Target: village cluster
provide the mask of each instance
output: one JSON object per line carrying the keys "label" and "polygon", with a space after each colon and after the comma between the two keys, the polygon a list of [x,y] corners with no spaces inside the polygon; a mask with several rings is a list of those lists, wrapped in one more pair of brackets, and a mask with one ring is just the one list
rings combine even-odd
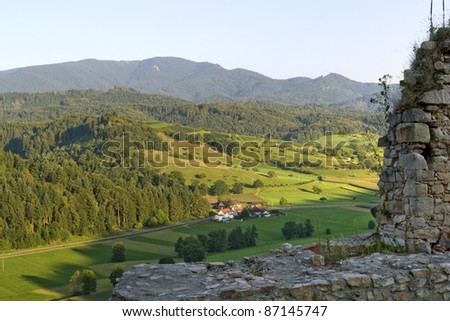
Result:
{"label": "village cluster", "polygon": [[229,222],[235,220],[239,220],[268,217],[277,216],[283,214],[277,209],[268,210],[261,204],[243,204],[240,202],[235,200],[221,201],[215,199],[210,201],[211,205],[213,209],[218,211],[217,214],[212,217],[213,221],[224,223]]}

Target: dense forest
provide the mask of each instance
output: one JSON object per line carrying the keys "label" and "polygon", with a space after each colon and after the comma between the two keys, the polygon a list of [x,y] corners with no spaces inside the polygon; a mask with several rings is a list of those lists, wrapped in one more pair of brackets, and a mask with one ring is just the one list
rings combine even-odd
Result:
{"label": "dense forest", "polygon": [[[92,90],[34,94],[20,93],[0,94],[0,241],[0,250],[17,249],[67,241],[74,237],[97,236],[138,228],[205,217],[209,212],[209,205],[204,197],[207,192],[205,186],[186,183],[182,173],[177,171],[166,174],[152,168],[141,168],[132,164],[135,159],[132,155],[119,166],[103,163],[102,147],[106,141],[122,138],[124,133],[132,133],[134,141],[153,141],[152,149],[163,150],[162,135],[173,136],[176,125],[167,133],[156,132],[148,123],[156,120],[210,130],[202,133],[202,141],[215,140],[228,147],[233,140],[233,133],[260,136],[271,133],[274,138],[304,141],[319,138],[327,131],[342,134],[368,132],[379,133],[383,126],[383,116],[370,111],[339,107],[313,106],[286,106],[263,103],[199,104],[163,96],[143,94],[131,89],[117,88],[106,92]],[[179,126],[181,136],[173,139],[185,139],[190,127]],[[218,150],[230,154],[231,150]]]}
{"label": "dense forest", "polygon": [[180,172],[173,172],[169,174],[159,173],[150,168],[123,167],[107,168],[101,166],[101,156],[99,147],[108,138],[113,138],[128,130],[133,126],[133,133],[158,140],[148,128],[140,131],[138,122],[132,123],[114,115],[98,117],[71,116],[46,124],[29,124],[25,127],[18,124],[3,124],[2,135],[3,148],[10,151],[0,151],[0,231],[1,245],[3,249],[18,249],[68,240],[72,236],[99,236],[142,227],[205,217],[209,211],[209,205],[204,197],[204,190],[196,186],[188,186]]}
{"label": "dense forest", "polygon": [[127,88],[116,88],[105,92],[93,90],[87,90],[83,91],[73,90],[57,93],[10,93],[0,94],[0,121],[44,121],[53,120],[64,115],[73,114],[94,115],[99,116],[106,113],[115,112],[138,120],[154,120],[185,125],[214,131],[257,136],[261,136],[270,132],[274,138],[304,142],[317,139],[327,131],[337,134],[352,134],[370,131],[379,134],[384,130],[384,114],[362,109],[320,105],[288,106],[259,102],[247,102],[227,104],[221,103],[208,103],[200,104],[165,96],[146,94]]}

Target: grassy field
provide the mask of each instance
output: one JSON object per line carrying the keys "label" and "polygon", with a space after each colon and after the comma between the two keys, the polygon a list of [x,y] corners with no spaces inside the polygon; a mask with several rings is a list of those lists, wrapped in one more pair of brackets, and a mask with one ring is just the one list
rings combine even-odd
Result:
{"label": "grassy field", "polygon": [[[59,300],[64,299],[87,300],[107,300],[111,293],[112,287],[107,278],[111,269],[111,247],[116,240],[110,240],[94,244],[64,249],[57,249],[46,252],[5,258],[4,263],[5,269],[0,271],[0,300]],[[205,234],[209,231],[220,228],[224,228],[229,231],[239,224],[244,227],[255,223],[259,234],[256,247],[214,254],[207,257],[207,261],[215,261],[233,259],[240,259],[244,256],[267,254],[270,249],[276,248],[287,241],[282,238],[281,229],[285,222],[290,220],[303,222],[306,218],[310,218],[316,226],[317,232],[310,238],[294,240],[290,243],[297,244],[319,241],[329,237],[335,238],[367,231],[367,224],[371,217],[367,212],[351,210],[346,208],[302,208],[289,210],[287,216],[264,218],[226,224],[222,224],[206,221],[187,227],[180,227],[162,231],[157,231],[122,239],[125,244],[127,261],[120,264],[125,270],[135,264],[153,262],[158,262],[159,258],[174,255],[173,246],[177,239],[188,235]],[[97,293],[87,297],[70,298],[71,291],[68,282],[71,275],[78,269],[90,268],[94,270],[97,276],[98,284]],[[333,235],[325,236],[326,227],[331,229]]]}
{"label": "grassy field", "polygon": [[[259,236],[256,247],[214,254],[207,257],[207,261],[238,260],[245,256],[267,254],[270,249],[276,248],[287,241],[282,238],[281,229],[287,220],[302,222],[309,217],[316,226],[316,231],[312,237],[290,241],[294,244],[310,243],[329,238],[337,238],[367,231],[367,224],[372,218],[366,209],[355,210],[356,207],[371,207],[378,203],[377,187],[378,175],[370,170],[350,170],[346,168],[331,167],[307,169],[303,172],[276,168],[267,164],[260,164],[254,168],[242,168],[238,163],[231,165],[206,166],[203,162],[198,168],[188,165],[182,167],[178,164],[184,160],[177,159],[178,165],[174,163],[175,157],[166,152],[158,152],[164,157],[163,153],[172,161],[168,166],[160,169],[161,172],[181,171],[188,184],[195,180],[210,186],[217,180],[224,180],[231,186],[236,182],[244,183],[244,193],[237,195],[224,195],[222,199],[232,198],[242,202],[263,203],[277,207],[282,196],[286,199],[291,207],[287,216],[274,217],[222,224],[207,221],[184,227],[176,227],[160,231],[153,231],[121,239],[125,244],[127,261],[120,264],[125,270],[136,264],[142,263],[157,262],[160,258],[174,256],[174,244],[179,237],[198,234],[206,234],[211,230],[222,228],[230,230],[239,224],[244,228],[255,223]],[[68,248],[54,249],[44,252],[4,258],[4,269],[0,270],[0,300],[107,300],[110,296],[112,288],[108,278],[112,265],[110,261],[112,245],[118,240],[104,240],[92,244]],[[70,297],[69,278],[77,269],[92,268],[97,276],[98,284],[97,293],[87,297]],[[361,136],[337,136],[335,140],[361,141]],[[161,131],[170,125],[156,122],[148,125]],[[294,146],[283,156],[275,156],[288,158],[295,152],[299,152],[300,146]],[[259,178],[264,184],[263,189],[256,189],[252,185]],[[324,160],[326,155],[320,153],[313,158]],[[242,140],[254,140],[254,137],[237,137]],[[331,235],[324,235],[327,228],[331,228]],[[274,171],[275,177],[269,177],[268,171]]]}
{"label": "grassy field", "polygon": [[[216,180],[223,180],[230,186],[237,182],[244,184],[244,193],[238,196],[228,195],[221,197],[224,199],[233,198],[243,202],[265,201],[268,205],[277,206],[282,196],[292,205],[299,205],[318,204],[322,202],[329,204],[349,204],[373,203],[377,202],[377,188],[378,174],[370,170],[362,169],[349,169],[338,164],[337,160],[333,158],[331,162],[326,160],[326,156],[320,152],[316,151],[315,155],[310,157],[311,163],[320,160],[324,166],[329,163],[333,166],[327,166],[304,168],[301,172],[298,168],[286,169],[278,168],[268,161],[260,163],[256,167],[247,168],[241,167],[241,161],[238,156],[232,158],[228,155],[228,160],[232,160],[231,165],[226,165],[226,157],[220,154],[216,154],[222,159],[220,165],[213,162],[203,164],[201,155],[195,155],[196,161],[194,166],[185,159],[176,159],[168,155],[169,165],[159,169],[163,172],[168,173],[174,171],[181,171],[189,184],[194,181],[211,186]],[[300,147],[295,144],[286,149],[283,156],[278,155],[279,151],[275,148],[270,160],[283,162],[291,159],[294,152],[302,156]],[[332,139],[334,145],[342,141],[358,145],[367,143],[362,135],[335,135]],[[256,179],[261,180],[265,186],[261,191],[251,186]],[[313,185],[321,188],[323,192],[316,194],[312,193]],[[323,146],[328,138],[324,137],[318,140]],[[261,143],[261,138],[253,137],[253,141]],[[264,152],[256,149],[262,160]],[[273,172],[275,176],[270,177],[268,172]],[[245,139],[238,135],[234,135],[240,139]]]}

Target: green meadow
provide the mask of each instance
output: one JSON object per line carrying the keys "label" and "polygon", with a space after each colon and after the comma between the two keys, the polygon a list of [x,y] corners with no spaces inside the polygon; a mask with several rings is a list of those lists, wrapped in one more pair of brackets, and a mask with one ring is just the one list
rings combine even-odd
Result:
{"label": "green meadow", "polygon": [[[79,246],[72,248],[53,249],[46,252],[8,257],[4,258],[4,270],[0,270],[0,300],[107,300],[110,296],[112,288],[108,278],[112,264],[110,260],[112,246],[118,239],[101,241],[92,244]],[[367,224],[371,217],[367,212],[341,207],[328,208],[318,207],[309,208],[293,208],[288,211],[289,215],[222,224],[209,221],[203,221],[189,226],[175,227],[166,230],[154,231],[119,239],[125,243],[127,261],[120,264],[125,270],[136,264],[143,263],[157,263],[161,257],[174,257],[173,246],[177,239],[188,235],[205,234],[214,229],[224,228],[228,231],[238,225],[244,228],[249,225],[255,224],[259,235],[256,247],[249,248],[212,254],[207,257],[207,261],[238,260],[245,256],[267,254],[271,249],[276,248],[286,242],[281,233],[281,229],[285,222],[290,220],[302,222],[307,218],[311,219],[317,229],[313,237],[293,240],[289,243],[300,244],[322,241],[328,238],[338,238],[357,233],[367,232]],[[96,293],[86,297],[71,297],[69,279],[76,269],[92,268],[96,273],[98,285]],[[327,228],[331,228],[331,235],[324,235]]]}
{"label": "green meadow", "polygon": [[[211,186],[216,180],[223,180],[231,186],[236,182],[243,183],[244,189],[243,194],[219,196],[223,200],[232,199],[247,203],[264,203],[270,207],[278,207],[281,197],[287,200],[287,215],[283,216],[255,219],[241,222],[217,223],[207,220],[184,226],[175,226],[162,230],[148,230],[115,239],[106,239],[92,240],[90,244],[48,249],[38,253],[24,254],[16,253],[3,257],[0,267],[0,300],[106,300],[111,296],[112,286],[108,278],[113,264],[110,262],[113,244],[119,240],[125,243],[127,261],[119,264],[126,270],[138,263],[157,263],[161,258],[174,256],[174,245],[178,238],[190,235],[205,234],[214,229],[224,228],[229,231],[239,224],[244,228],[255,223],[258,233],[257,246],[243,249],[208,255],[207,261],[240,260],[245,256],[262,255],[286,242],[280,231],[286,221],[302,222],[309,217],[315,226],[316,230],[312,237],[293,240],[289,242],[296,245],[333,239],[368,231],[367,224],[372,218],[367,208],[375,206],[379,201],[376,184],[379,175],[368,169],[352,169],[337,166],[314,168],[296,168],[292,170],[279,168],[263,163],[253,168],[240,167],[238,157],[232,158],[233,163],[228,166],[224,155],[224,162],[216,164],[206,164],[200,161],[199,166],[179,165],[188,160],[166,154],[172,162],[165,167],[158,169],[162,172],[181,171],[188,184],[194,181]],[[95,271],[98,284],[96,293],[83,297],[72,297],[69,279],[74,271],[89,268]],[[358,135],[337,137],[358,144],[364,144],[364,139]],[[294,146],[282,156],[275,154],[275,160],[281,160],[300,150],[301,146]],[[171,125],[156,122],[149,124],[152,128],[163,130]],[[263,188],[253,188],[253,182],[258,179],[265,183]],[[325,161],[325,154],[317,153],[313,159]],[[242,140],[251,140],[255,137],[236,136]],[[328,227],[331,231],[330,235],[324,234]],[[354,151],[348,151],[349,156]]]}

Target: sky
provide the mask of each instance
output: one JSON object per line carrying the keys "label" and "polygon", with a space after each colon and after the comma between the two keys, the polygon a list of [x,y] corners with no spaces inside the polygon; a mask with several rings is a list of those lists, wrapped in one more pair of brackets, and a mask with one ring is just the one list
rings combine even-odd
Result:
{"label": "sky", "polygon": [[[392,74],[396,83],[403,78],[402,73],[409,65],[413,46],[425,40],[429,23],[430,0],[193,0],[129,0],[125,1],[75,0],[44,0],[34,1],[18,0],[10,1],[2,0],[0,12],[0,70],[6,70],[20,67],[80,60],[91,58],[103,60],[139,60],[163,56],[179,57],[199,62],[206,61],[218,64],[227,69],[242,68],[258,72],[272,78],[285,79],[302,76],[314,78],[334,72],[358,81],[375,82],[385,74]],[[442,2],[435,1],[435,23],[442,22]]]}

